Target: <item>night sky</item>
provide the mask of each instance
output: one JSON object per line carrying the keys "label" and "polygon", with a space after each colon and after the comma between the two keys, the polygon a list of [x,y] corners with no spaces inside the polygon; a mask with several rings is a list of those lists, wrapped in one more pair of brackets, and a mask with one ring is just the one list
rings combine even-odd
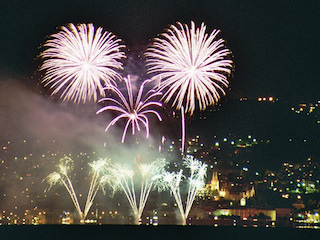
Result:
{"label": "night sky", "polygon": [[[185,1],[165,0],[156,1],[148,0],[54,0],[50,1],[38,0],[12,0],[0,2],[0,161],[2,152],[11,141],[7,156],[10,160],[17,155],[33,153],[37,156],[43,153],[96,152],[96,156],[104,153],[104,146],[108,146],[108,157],[118,156],[119,159],[127,159],[119,155],[127,153],[132,160],[133,149],[137,152],[152,143],[157,147],[162,135],[170,132],[180,138],[180,121],[163,116],[163,126],[152,120],[150,130],[152,137],[141,144],[141,148],[128,144],[120,144],[123,128],[112,127],[106,134],[104,130],[110,120],[111,115],[95,115],[100,105],[91,102],[84,105],[63,102],[56,97],[51,97],[41,83],[41,75],[38,71],[41,61],[38,57],[41,51],[41,46],[50,35],[58,32],[60,26],[70,23],[91,23],[113,33],[124,42],[130,57],[126,62],[124,73],[138,76],[143,80],[147,77],[143,61],[141,57],[154,37],[163,32],[171,24],[178,22],[189,24],[193,20],[198,27],[203,21],[207,26],[207,30],[221,29],[220,35],[226,42],[227,47],[232,51],[235,69],[230,79],[230,88],[218,107],[211,112],[199,113],[187,120],[187,135],[192,138],[196,134],[207,135],[212,144],[213,134],[223,139],[224,134],[233,134],[237,137],[246,137],[250,134],[258,139],[270,140],[270,144],[257,153],[255,160],[265,166],[272,162],[279,165],[284,161],[304,161],[309,155],[320,162],[320,146],[319,131],[320,125],[314,117],[302,117],[294,114],[290,109],[302,102],[315,103],[320,100],[320,69],[319,65],[320,43],[320,0],[261,1],[253,0],[189,0]],[[257,97],[272,96],[279,101],[275,103],[257,104]],[[56,165],[50,162],[40,171],[44,175],[52,171]],[[17,171],[23,171],[24,165],[13,164]],[[248,97],[247,103],[238,102],[241,97]],[[42,193],[45,186],[40,185],[38,191]],[[40,183],[44,176],[37,176]],[[292,139],[293,144],[287,140]]]}
{"label": "night sky", "polygon": [[151,39],[170,25],[178,21],[189,24],[192,19],[198,24],[205,22],[209,30],[221,29],[221,35],[226,41],[234,56],[235,68],[234,77],[231,81],[231,89],[230,96],[245,96],[256,97],[262,95],[273,95],[279,98],[309,100],[317,99],[320,88],[318,60],[320,49],[319,41],[320,37],[320,1],[238,1],[234,0],[218,1],[144,1],[140,0],[132,1],[123,0],[119,1],[78,1],[67,0],[63,1],[10,1],[2,2],[0,10],[1,22],[1,38],[0,70],[8,75],[15,75],[32,76],[40,63],[35,59],[40,52],[38,48],[45,40],[47,36],[57,32],[57,27],[70,23],[92,23],[114,33],[131,49],[144,50]]}
{"label": "night sky", "polygon": [[[280,136],[287,140],[294,125],[285,126],[286,115],[277,114],[284,109],[277,107],[277,112],[273,112],[274,109],[252,109],[250,105],[243,108],[228,105],[225,101],[247,97],[255,100],[261,96],[273,96],[286,105],[285,110],[290,112],[290,107],[303,101],[315,102],[319,100],[320,89],[318,59],[320,51],[320,24],[320,1],[239,1],[235,0],[213,1],[175,1],[169,0],[155,1],[143,0],[129,1],[125,0],[93,1],[15,1],[1,2],[0,10],[1,30],[0,41],[1,45],[0,60],[0,127],[2,140],[28,137],[50,139],[61,139],[61,146],[69,146],[79,140],[80,136],[93,136],[91,140],[95,143],[103,142],[106,136],[103,130],[106,125],[106,120],[94,114],[97,109],[78,106],[71,106],[56,99],[54,101],[49,97],[40,82],[40,75],[38,71],[41,61],[37,57],[41,51],[41,46],[51,34],[56,33],[60,26],[70,23],[92,23],[97,27],[101,26],[104,30],[112,32],[123,41],[129,50],[134,63],[125,72],[134,74],[146,79],[144,64],[140,57],[153,38],[177,21],[189,24],[194,20],[198,27],[204,21],[208,30],[221,29],[220,37],[225,39],[227,47],[232,51],[235,70],[230,80],[230,89],[227,93],[227,97],[223,99],[220,114],[216,114],[197,125],[195,122],[188,125],[190,134],[196,133],[198,126],[203,127],[201,132],[206,132],[206,128],[214,126],[214,132],[231,132],[237,130],[244,134],[273,134],[275,138]],[[314,127],[305,132],[302,127],[296,134],[301,140],[312,133],[315,140]],[[228,115],[235,112],[236,117]],[[73,133],[65,134],[72,129]],[[71,107],[73,112],[68,111]]]}

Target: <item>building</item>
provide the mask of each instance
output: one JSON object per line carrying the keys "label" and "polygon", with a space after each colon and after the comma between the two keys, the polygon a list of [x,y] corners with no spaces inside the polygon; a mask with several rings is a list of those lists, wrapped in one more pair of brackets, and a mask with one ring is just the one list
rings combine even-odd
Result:
{"label": "building", "polygon": [[233,208],[214,209],[214,208],[196,206],[192,211],[188,219],[188,225],[203,225],[224,226],[263,227],[273,227],[278,226],[285,227],[289,227],[293,225],[292,218],[292,214],[291,209],[285,208],[266,209],[248,208],[243,207]]}
{"label": "building", "polygon": [[248,187],[244,187],[239,190],[236,191],[225,187],[224,188],[220,187],[218,176],[217,172],[213,172],[212,178],[210,182],[203,188],[199,189],[197,196],[200,197],[216,200],[223,198],[227,200],[238,202],[243,206],[245,205],[245,199],[252,198],[255,194],[255,190],[254,186]]}

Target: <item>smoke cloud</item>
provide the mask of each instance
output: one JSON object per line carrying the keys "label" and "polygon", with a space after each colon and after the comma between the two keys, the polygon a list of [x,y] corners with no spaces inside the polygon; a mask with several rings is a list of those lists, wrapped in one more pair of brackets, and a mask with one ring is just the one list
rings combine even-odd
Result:
{"label": "smoke cloud", "polygon": [[[5,209],[10,208],[25,209],[31,206],[64,208],[65,207],[73,208],[71,200],[63,186],[54,186],[44,199],[46,184],[41,182],[48,174],[56,170],[59,159],[68,154],[74,161],[75,168],[74,185],[76,192],[83,194],[79,199],[82,206],[91,180],[87,163],[102,157],[110,158],[114,162],[123,164],[130,168],[134,166],[136,161],[147,162],[153,161],[160,157],[158,147],[161,143],[161,127],[150,128],[152,136],[145,140],[145,129],[131,137],[131,129],[129,128],[125,143],[121,145],[121,139],[123,128],[122,124],[112,126],[107,132],[103,131],[113,117],[112,113],[95,114],[102,107],[97,103],[75,104],[62,101],[41,93],[42,89],[38,86],[30,84],[30,80],[22,77],[3,77],[0,81],[0,148],[0,160],[4,166],[0,172],[3,178],[0,184],[0,208]],[[123,205],[127,209],[127,200],[120,194],[116,194],[115,199],[111,199],[99,193],[95,202],[106,207]],[[133,75],[132,79],[136,82],[140,81],[138,76]],[[158,123],[155,118],[150,124]]]}

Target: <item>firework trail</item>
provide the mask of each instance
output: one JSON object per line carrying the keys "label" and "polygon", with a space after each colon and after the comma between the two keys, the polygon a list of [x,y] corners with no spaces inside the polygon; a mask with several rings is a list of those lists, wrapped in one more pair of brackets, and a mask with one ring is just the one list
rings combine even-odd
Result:
{"label": "firework trail", "polygon": [[[178,22],[177,27],[173,25],[164,33],[154,40],[154,42],[147,50],[145,54],[147,59],[148,73],[155,75],[152,79],[159,81],[159,90],[164,92],[163,98],[165,103],[172,100],[172,107],[175,106],[177,110],[181,109],[181,112],[188,112],[192,115],[197,105],[200,110],[205,110],[207,106],[215,104],[220,98],[220,94],[226,95],[224,89],[228,87],[227,77],[231,72],[234,63],[228,58],[231,54],[230,50],[224,47],[224,39],[216,39],[220,30],[214,30],[209,36],[206,32],[206,27],[203,22],[200,28],[196,28],[194,22],[191,22],[191,28]],[[184,150],[184,143],[182,146],[182,153]]]}
{"label": "firework trail", "polygon": [[118,99],[112,98],[107,97],[100,100],[99,102],[106,101],[112,104],[108,105],[100,109],[97,113],[98,114],[104,111],[109,111],[109,110],[118,112],[120,115],[113,119],[108,125],[105,130],[106,131],[113,125],[118,121],[123,118],[128,119],[124,129],[121,142],[124,142],[129,125],[131,124],[132,128],[132,134],[135,135],[135,128],[139,131],[141,130],[139,122],[142,123],[146,130],[146,137],[149,138],[149,120],[147,115],[151,113],[157,116],[158,120],[162,121],[160,114],[156,111],[149,108],[156,106],[160,107],[163,105],[159,102],[150,100],[161,95],[161,93],[152,89],[153,90],[148,91],[144,97],[143,96],[144,86],[152,80],[145,80],[141,85],[136,98],[134,98],[133,93],[130,77],[128,74],[128,77],[124,79],[126,86],[128,96],[128,100],[117,87],[110,85],[106,86],[105,90],[112,90],[115,94]]}
{"label": "firework trail", "polygon": [[95,32],[93,24],[81,24],[77,26],[70,24],[66,27],[61,27],[61,31],[55,34],[51,35],[50,39],[44,44],[45,49],[39,56],[45,60],[39,70],[45,70],[45,74],[42,81],[47,85],[54,89],[52,96],[62,90],[61,98],[64,100],[73,100],[78,103],[81,101],[84,103],[92,98],[95,102],[97,99],[97,89],[101,96],[105,96],[103,89],[105,85],[114,84],[116,79],[121,79],[121,76],[115,71],[122,68],[122,64],[119,60],[125,57],[125,53],[120,50],[126,46],[120,44],[120,40],[115,38],[113,34],[108,32],[104,32],[100,26]]}
{"label": "firework trail", "polygon": [[69,174],[74,168],[73,160],[69,157],[65,157],[59,160],[61,161],[57,166],[59,171],[49,174],[43,181],[47,182],[50,186],[44,191],[49,191],[53,185],[58,184],[64,185],[68,192],[73,202],[81,220],[81,223],[84,223],[87,215],[93,203],[95,197],[99,189],[105,182],[105,177],[101,177],[102,173],[106,174],[105,173],[105,169],[109,161],[101,159],[88,164],[91,167],[92,177],[87,197],[85,204],[84,211],[82,211],[79,203],[77,195],[75,191],[72,183],[69,177]]}
{"label": "firework trail", "polygon": [[205,185],[205,178],[207,170],[207,164],[203,163],[192,156],[188,154],[184,159],[183,163],[185,167],[190,169],[190,176],[188,179],[188,191],[186,200],[185,209],[182,202],[180,190],[180,184],[185,176],[181,173],[183,173],[182,169],[178,172],[167,172],[164,174],[163,181],[166,185],[171,191],[175,199],[177,204],[183,221],[183,225],[186,225],[186,220],[188,216],[190,211],[197,192],[202,187]]}
{"label": "firework trail", "polygon": [[[107,181],[109,186],[113,189],[113,194],[117,191],[123,191],[125,194],[133,211],[135,218],[135,223],[138,224],[140,220],[150,192],[152,188],[158,188],[159,191],[162,190],[162,180],[164,171],[166,164],[165,159],[159,159],[151,163],[136,163],[137,168],[135,170],[131,170],[117,163],[110,167],[110,176]],[[134,181],[138,180],[133,178],[137,172],[141,179],[140,186],[140,191],[139,204],[138,202]]]}

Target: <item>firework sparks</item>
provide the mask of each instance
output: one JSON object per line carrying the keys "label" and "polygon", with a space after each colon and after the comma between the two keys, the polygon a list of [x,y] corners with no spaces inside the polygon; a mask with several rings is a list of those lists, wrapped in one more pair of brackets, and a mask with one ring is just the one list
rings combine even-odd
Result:
{"label": "firework sparks", "polygon": [[[121,165],[117,163],[113,165],[110,169],[111,177],[107,179],[109,184],[113,190],[113,194],[117,191],[123,191],[125,194],[133,211],[135,219],[137,225],[140,220],[150,192],[152,188],[158,188],[158,190],[162,190],[162,178],[164,170],[166,163],[164,159],[159,159],[149,164],[145,163],[137,163],[137,171],[131,170],[128,169]],[[134,181],[134,177],[136,172],[139,174],[141,179],[139,203],[138,203]]]}
{"label": "firework sparks", "polygon": [[81,223],[84,223],[86,217],[93,203],[95,197],[101,185],[104,184],[104,178],[101,178],[102,172],[104,173],[107,165],[108,161],[104,159],[100,159],[88,164],[91,168],[92,174],[92,179],[90,185],[89,190],[85,204],[84,212],[82,211],[79,203],[78,198],[70,178],[69,179],[69,174],[74,168],[73,161],[70,157],[65,157],[61,159],[60,158],[60,162],[58,166],[58,171],[50,174],[43,180],[47,182],[50,186],[45,191],[49,191],[53,185],[58,184],[64,185],[70,196],[73,202],[81,220]]}
{"label": "firework sparks", "polygon": [[[166,103],[172,100],[172,106],[176,106],[176,109],[193,114],[197,105],[201,110],[205,110],[208,105],[213,105],[219,101],[221,92],[225,96],[224,88],[228,87],[227,77],[231,72],[234,63],[228,58],[231,54],[230,50],[224,47],[224,39],[216,39],[220,30],[214,30],[209,36],[206,32],[206,27],[203,22],[200,28],[196,28],[194,22],[191,22],[191,29],[186,25],[179,23],[177,27],[172,24],[165,34],[160,35],[148,49],[146,53],[148,70],[148,73],[155,74],[152,79],[159,81],[159,91],[164,91],[163,99]],[[182,136],[185,130],[182,126]],[[184,144],[182,144],[182,153],[184,150]],[[184,136],[181,142],[184,143]]]}
{"label": "firework sparks", "polygon": [[185,111],[192,115],[196,106],[196,100],[197,98],[200,110],[204,110],[206,106],[216,103],[220,97],[218,90],[225,95],[224,87],[228,87],[227,75],[231,73],[232,65],[232,61],[227,59],[231,54],[230,50],[225,48],[223,39],[216,39],[219,30],[214,30],[209,36],[206,32],[206,27],[203,22],[200,29],[195,27],[194,22],[191,22],[191,28],[178,22],[178,27],[171,25],[170,29],[160,37],[155,39],[153,44],[146,53],[147,59],[147,64],[149,67],[148,73],[155,73],[155,79],[160,79],[160,90],[169,89],[164,93],[165,102],[170,101],[174,96],[173,107],[175,104],[177,109],[180,109],[183,104],[184,99],[186,99],[186,106]]}
{"label": "firework sparks", "polygon": [[185,167],[190,169],[190,176],[188,179],[188,191],[186,200],[185,209],[181,198],[180,188],[180,184],[185,177],[182,170],[178,172],[170,172],[172,173],[166,172],[164,175],[163,180],[170,189],[175,199],[183,221],[184,226],[186,224],[186,220],[188,216],[190,211],[197,192],[199,189],[205,185],[205,178],[207,170],[207,164],[203,163],[192,156],[188,154],[184,159],[183,163]]}
{"label": "firework sparks", "polygon": [[70,24],[66,27],[61,27],[61,31],[53,35],[44,45],[47,49],[42,52],[40,56],[45,59],[40,69],[46,71],[43,80],[45,86],[49,85],[53,89],[52,96],[62,90],[61,98],[64,100],[73,100],[78,103],[81,101],[85,102],[90,99],[97,100],[97,89],[101,96],[105,96],[103,89],[105,85],[114,84],[116,79],[122,78],[115,70],[122,69],[122,64],[119,60],[125,57],[125,53],[120,50],[125,47],[120,42],[112,33],[104,32],[100,27],[95,31],[93,24],[81,24],[77,26]]}
{"label": "firework sparks", "polygon": [[115,93],[119,100],[112,98],[104,98],[99,101],[106,101],[115,105],[108,105],[100,109],[97,113],[98,114],[104,111],[109,111],[109,110],[118,112],[120,115],[113,119],[108,125],[105,130],[106,131],[113,125],[118,121],[123,118],[128,119],[124,129],[121,142],[123,143],[125,140],[126,134],[130,124],[131,124],[132,128],[132,134],[135,135],[135,128],[139,131],[141,130],[139,122],[142,123],[146,130],[146,137],[149,138],[149,120],[147,116],[148,114],[152,114],[156,115],[159,121],[163,121],[160,115],[157,111],[149,108],[156,106],[160,107],[163,105],[159,102],[150,100],[154,98],[161,95],[161,93],[152,89],[146,93],[143,99],[143,92],[145,85],[152,80],[145,80],[141,85],[137,95],[136,99],[134,99],[130,76],[124,79],[126,86],[128,96],[128,100],[117,87],[110,85],[105,88],[107,90],[111,90]]}

